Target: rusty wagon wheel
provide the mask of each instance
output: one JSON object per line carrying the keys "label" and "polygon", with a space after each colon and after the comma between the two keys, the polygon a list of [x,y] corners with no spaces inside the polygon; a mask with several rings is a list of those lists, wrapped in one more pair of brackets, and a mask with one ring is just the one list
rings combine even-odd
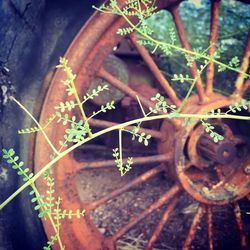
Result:
{"label": "rusty wagon wheel", "polygon": [[[69,249],[115,249],[116,242],[128,231],[135,227],[146,217],[158,211],[160,207],[165,207],[164,213],[149,237],[144,249],[151,249],[158,238],[168,220],[178,205],[183,193],[187,193],[198,202],[198,207],[182,242],[182,249],[190,249],[193,240],[197,233],[199,225],[204,218],[207,231],[207,249],[214,249],[214,230],[213,216],[217,206],[232,205],[235,218],[235,223],[239,236],[239,247],[243,248],[249,246],[244,231],[241,211],[238,201],[248,196],[250,183],[249,174],[249,133],[245,133],[241,128],[245,123],[220,120],[213,121],[216,128],[226,139],[216,145],[204,132],[200,123],[193,124],[183,128],[178,120],[164,120],[158,129],[159,124],[154,124],[141,130],[151,134],[155,141],[153,150],[157,153],[141,157],[134,157],[134,165],[141,165],[140,170],[142,174],[132,179],[127,179],[123,185],[119,185],[119,180],[112,160],[79,161],[75,154],[70,154],[62,158],[53,169],[56,191],[62,198],[62,208],[69,209],[86,208],[86,216],[82,219],[63,221],[61,233],[64,245]],[[179,107],[181,101],[169,82],[164,77],[147,50],[138,43],[136,34],[129,35],[126,39],[116,34],[117,29],[126,25],[123,18],[115,15],[96,12],[78,33],[65,55],[73,72],[77,75],[76,84],[78,91],[84,95],[91,85],[103,79],[112,86],[112,98],[116,98],[122,112],[129,116],[133,106],[138,111],[138,106],[131,105],[138,95],[142,104],[146,108],[152,105],[148,98],[160,90],[164,91],[170,102]],[[126,224],[110,235],[100,232],[94,222],[93,215],[102,204],[107,204],[129,190],[149,181],[161,172],[171,176],[175,181],[170,187],[142,211],[128,218]],[[214,66],[212,62],[207,66],[205,90],[201,78],[196,79],[196,94],[189,98],[182,112],[199,113],[212,109],[225,108],[241,99],[249,86],[249,79],[245,82],[243,76],[239,74],[236,79],[235,90],[229,97],[213,92]],[[133,49],[131,53],[137,53],[144,61],[158,85],[158,90],[145,83],[145,79],[138,81],[136,85],[131,82],[133,71],[126,66],[124,61],[114,56],[110,56],[117,45],[124,42]],[[56,71],[43,104],[40,119],[41,123],[47,119],[49,114],[54,113],[54,106],[68,98],[61,83],[65,76],[61,71]],[[155,1],[159,9],[164,8],[171,12],[183,48],[191,50],[179,12],[179,1],[175,0],[169,1]],[[38,134],[35,143],[35,172],[39,170],[48,160],[51,153],[42,135]],[[209,54],[214,55],[218,23],[219,1],[215,0],[211,3],[210,44]],[[106,171],[117,179],[117,188],[111,191],[100,183],[102,171]],[[59,126],[53,129],[48,128],[46,132],[51,140],[56,146],[58,141],[63,138],[65,127]],[[241,71],[246,72],[249,64],[250,48],[250,35],[248,35],[241,63]],[[94,119],[89,124],[94,128],[104,128],[114,125],[117,121]],[[102,190],[89,198],[87,193],[89,184],[81,184],[85,174],[96,188]],[[43,223],[48,236],[53,234],[53,230],[45,219]],[[194,62],[190,69],[192,77],[197,76],[197,67]],[[42,191],[46,190],[45,183],[38,181],[38,188]],[[96,101],[95,105],[102,103],[102,98]],[[104,138],[104,142],[110,143],[110,138]],[[132,64],[132,68],[141,69]],[[121,6],[126,1],[120,0]],[[107,95],[103,99],[111,98]],[[147,168],[148,163],[152,166]]]}

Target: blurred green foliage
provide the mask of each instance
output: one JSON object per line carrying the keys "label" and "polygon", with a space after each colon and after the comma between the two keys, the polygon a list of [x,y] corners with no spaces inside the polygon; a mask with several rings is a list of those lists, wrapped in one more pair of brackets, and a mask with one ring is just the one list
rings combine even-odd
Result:
{"label": "blurred green foliage", "polygon": [[[222,50],[220,61],[227,63],[234,57],[236,56],[241,59],[248,30],[250,26],[250,4],[246,4],[235,0],[223,0],[220,2],[219,17],[217,44],[217,48],[223,49]],[[180,14],[183,22],[192,48],[201,51],[207,49],[210,30],[210,9],[211,5],[209,0],[191,0],[187,1],[183,1],[180,5]],[[148,19],[147,23],[154,32],[153,37],[159,40],[171,43],[170,32],[173,28],[176,33],[176,37],[178,37],[171,14],[167,10],[162,10]],[[177,52],[167,56],[158,52],[156,58],[157,61],[162,71],[171,82],[174,73],[181,73],[185,75],[189,73],[188,66],[186,65],[186,61],[183,55]],[[216,73],[215,80],[215,90],[218,92],[222,92],[225,94],[230,94],[233,89],[235,79],[237,74],[229,71],[224,71],[221,73]],[[184,96],[189,87],[188,83],[181,86],[177,84],[175,88],[180,96]],[[176,43],[181,46],[178,39],[177,39]]]}

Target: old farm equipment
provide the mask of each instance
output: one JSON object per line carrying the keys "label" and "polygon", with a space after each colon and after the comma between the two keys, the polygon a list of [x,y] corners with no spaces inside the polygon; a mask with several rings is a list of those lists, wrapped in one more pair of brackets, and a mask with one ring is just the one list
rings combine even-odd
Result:
{"label": "old farm equipment", "polygon": [[[161,233],[165,224],[167,225],[180,201],[185,193],[194,199],[198,205],[182,240],[182,249],[190,249],[191,245],[199,230],[199,226],[202,220],[206,230],[204,236],[208,244],[202,248],[213,249],[215,236],[214,229],[214,219],[216,207],[223,206],[228,206],[232,209],[234,216],[235,231],[238,238],[239,247],[245,248],[250,247],[245,234],[239,200],[248,198],[250,179],[249,133],[246,129],[247,122],[226,121],[222,119],[214,120],[213,123],[217,130],[226,138],[217,144],[207,135],[199,122],[185,127],[181,126],[182,121],[173,119],[149,125],[141,130],[151,134],[155,142],[143,156],[134,157],[134,163],[142,172],[138,175],[117,183],[117,188],[111,190],[97,180],[106,178],[99,176],[106,171],[106,175],[118,177],[113,160],[91,160],[78,159],[76,154],[70,154],[62,158],[53,169],[56,191],[62,198],[62,207],[68,209],[86,208],[86,216],[80,220],[63,221],[61,233],[63,242],[68,249],[115,249],[117,241],[125,234],[138,225],[144,218],[157,212],[163,206],[165,210],[162,216],[152,229],[145,245],[145,249],[151,249]],[[177,106],[181,104],[181,100],[159,69],[149,52],[138,41],[137,35],[133,33],[124,38],[116,33],[117,29],[127,25],[125,19],[116,15],[96,12],[78,33],[65,54],[73,71],[77,75],[76,84],[78,91],[84,95],[91,85],[103,79],[112,86],[112,98],[115,98],[121,109],[115,112],[126,114],[119,117],[112,115],[106,119],[92,119],[89,124],[96,129],[109,127],[131,117],[135,118],[141,116],[140,110],[136,100],[136,95],[140,98],[142,105],[146,108],[150,106],[149,98],[159,91],[164,92],[169,101]],[[133,214],[114,232],[110,232],[99,230],[94,218],[95,211],[112,201],[117,199],[128,191],[150,181],[154,177],[162,173],[172,178],[172,184],[139,213]],[[236,78],[234,91],[229,97],[213,92],[214,66],[211,62],[207,68],[205,85],[199,77],[196,82],[196,93],[189,98],[182,112],[200,114],[210,110],[224,109],[242,98],[250,85],[240,73]],[[47,119],[49,114],[54,113],[54,106],[68,98],[61,83],[65,76],[61,71],[56,71],[42,106],[40,118],[41,123]],[[156,0],[156,6],[160,9],[167,9],[172,14],[182,47],[191,50],[185,30],[179,14],[179,7],[180,1],[172,0]],[[35,171],[39,171],[49,158],[50,151],[42,135],[38,134],[34,146],[34,155]],[[219,1],[215,0],[211,2],[211,16],[209,41],[211,45],[208,53],[213,56],[217,36]],[[250,46],[250,35],[248,34],[241,62],[241,70],[246,72],[249,64]],[[47,134],[55,144],[64,136],[65,127],[59,126],[52,129],[48,128]],[[114,136],[107,136],[102,140],[102,145],[112,145]],[[54,232],[48,221],[44,220],[43,224],[48,235]],[[102,189],[91,197],[85,192],[91,192],[90,183],[97,189]],[[197,77],[197,67],[194,62],[190,69],[190,74]],[[97,100],[93,105],[99,105],[111,97],[105,96]],[[139,60],[138,56],[144,61],[143,66],[138,66],[132,60]],[[42,182],[38,180],[38,188],[42,191],[46,189]],[[123,5],[126,1],[120,0],[118,4]],[[154,86],[149,83],[153,81],[157,82]],[[120,46],[114,53],[113,49]],[[136,166],[132,171],[138,171]]]}

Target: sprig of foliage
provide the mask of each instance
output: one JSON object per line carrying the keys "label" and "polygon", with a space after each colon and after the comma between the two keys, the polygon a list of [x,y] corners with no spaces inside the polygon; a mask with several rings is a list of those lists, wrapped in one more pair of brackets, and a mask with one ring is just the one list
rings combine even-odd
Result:
{"label": "sprig of foliage", "polygon": [[94,117],[101,113],[105,113],[109,110],[115,109],[114,101],[110,101],[112,102],[108,102],[104,105],[101,105],[101,106],[98,111],[94,111],[90,117],[87,119],[89,120]]}
{"label": "sprig of foliage", "polygon": [[15,151],[12,148],[8,150],[3,148],[2,150],[3,154],[3,158],[11,165],[14,170],[16,170],[18,175],[22,177],[24,182],[28,181],[29,180],[33,177],[33,173],[30,173],[30,172],[29,168],[22,168],[24,167],[24,163],[23,161],[19,161],[19,156],[15,155]]}
{"label": "sprig of foliage", "polygon": [[[112,0],[109,5],[104,5],[99,8],[93,7],[102,12],[109,13],[113,13],[121,16],[125,19],[129,26],[131,31],[136,32],[140,35],[140,40],[148,41],[152,44],[154,48],[156,47],[161,49],[165,53],[168,55],[172,53],[172,49],[180,52],[185,55],[189,55],[196,59],[200,59],[213,62],[219,66],[219,71],[225,69],[231,70],[240,73],[246,77],[250,77],[248,73],[243,72],[238,68],[236,68],[231,65],[223,63],[217,60],[220,55],[219,50],[211,56],[204,52],[202,53],[198,52],[194,50],[193,51],[180,47],[176,45],[171,42],[169,43],[160,41],[156,39],[151,36],[152,31],[145,23],[145,19],[153,15],[156,8],[154,0],[148,0],[144,10],[140,9],[140,3],[137,9],[133,4],[133,11],[130,16],[125,10],[124,12],[124,7],[119,7],[116,0]],[[130,20],[131,15],[136,16],[139,20],[138,24],[133,24]],[[141,1],[137,0],[142,4],[146,1]],[[147,29],[143,28],[147,26]],[[127,31],[124,33],[128,33]],[[189,64],[191,63],[189,60]]]}
{"label": "sprig of foliage", "polygon": [[248,101],[244,99],[243,98],[240,102],[234,103],[235,104],[229,106],[229,109],[225,114],[231,113],[229,112],[236,113],[238,111],[242,111],[242,109],[244,110],[248,110],[250,105],[250,101]]}
{"label": "sprig of foliage", "polygon": [[[24,182],[28,183],[32,179],[33,175],[28,168],[23,168],[24,164],[23,161],[19,161],[19,158],[15,153],[14,149],[8,149],[10,150],[4,149],[2,150],[3,154],[3,158],[11,165],[14,170],[16,170],[18,175],[22,177]],[[29,193],[30,196],[34,196],[31,198],[31,202],[35,204],[34,209],[36,211],[38,211],[38,217],[41,218],[45,216],[46,215],[48,215],[50,220],[51,220],[52,225],[54,225],[54,220],[50,217],[49,213],[50,211],[48,203],[44,200],[44,195],[40,194],[38,190],[36,188],[33,182],[32,181],[30,185],[32,189]],[[62,242],[61,241],[60,237],[57,237],[53,242],[56,240],[60,242]],[[48,248],[46,249],[51,249],[49,248]]]}
{"label": "sprig of foliage", "polygon": [[74,83],[76,76],[77,75],[73,74],[72,70],[68,65],[68,60],[65,58],[60,56],[59,63],[56,67],[58,69],[62,69],[66,74],[68,79],[62,80],[63,85],[66,87],[66,91],[68,94],[68,96],[72,96],[76,91],[76,90],[73,83]]}
{"label": "sprig of foliage", "polygon": [[[145,117],[147,117],[153,114],[167,113],[170,112],[169,117],[170,119],[179,116],[179,113],[175,105],[170,105],[166,103],[165,97],[158,93],[153,97],[151,97],[151,101],[155,102],[155,106],[153,107],[149,107],[149,111],[150,112],[146,113],[142,105],[138,96],[137,95],[137,100],[144,116]],[[145,146],[148,146],[149,142],[148,140],[151,138],[151,135],[147,135],[143,132],[144,133],[139,133],[139,132],[141,125],[142,122],[138,122],[131,132],[131,130],[124,130],[126,129],[123,130],[132,134],[132,140],[134,140],[137,138],[138,138],[138,142],[143,143],[144,143]]]}
{"label": "sprig of foliage", "polygon": [[216,132],[215,133],[215,129],[214,131],[215,127],[209,123],[204,121],[202,118],[201,121],[200,119],[202,125],[205,129],[205,132],[207,132],[213,140],[216,144],[217,143],[222,140],[224,139],[224,137]]}
{"label": "sprig of foliage", "polygon": [[76,76],[77,75],[73,74],[72,70],[68,65],[68,60],[65,58],[61,57],[59,60],[60,64],[56,66],[56,68],[61,69],[66,73],[67,77],[67,79],[62,81],[63,83],[66,87],[66,91],[67,91],[69,96],[74,95],[75,98],[81,113],[83,120],[86,124],[85,124],[88,129],[88,134],[90,138],[92,134],[88,124],[87,121],[87,117],[84,110],[83,105],[83,104],[80,99],[76,88],[75,85],[75,80]]}
{"label": "sprig of foliage", "polygon": [[84,140],[89,132],[89,125],[88,127],[86,122],[84,125],[82,120],[78,121],[80,122],[71,122],[71,128],[65,129],[66,135],[64,135],[65,140],[69,141],[67,142],[72,142],[76,143]]}
{"label": "sprig of foliage", "polygon": [[66,101],[65,103],[61,102],[60,102],[58,106],[55,106],[55,109],[60,110],[61,113],[65,112],[67,109],[67,111],[71,111],[73,109],[77,106],[77,103],[71,100],[72,101]]}
{"label": "sprig of foliage", "polygon": [[[51,250],[52,248],[52,247],[58,239],[57,235],[52,235],[48,241],[47,242],[46,246],[43,247],[43,250]],[[61,248],[61,250],[65,249],[63,248],[65,247]]]}
{"label": "sprig of foliage", "polygon": [[[100,85],[95,88],[91,90],[91,93],[87,93],[83,98],[83,102],[82,100],[81,104],[84,104],[86,101],[94,99],[96,97],[98,97],[101,92],[109,90],[109,86],[106,84],[104,85]],[[70,100],[71,101],[61,102],[60,102],[58,106],[55,106],[55,109],[61,111],[59,112],[63,113],[66,111],[73,111],[71,110],[78,106],[79,106],[77,102]],[[55,116],[55,115],[60,116],[57,111],[57,113],[55,114],[52,115]]]}
{"label": "sprig of foliage", "polygon": [[42,218],[49,213],[49,209],[48,209],[46,201],[44,201],[44,198],[45,196],[39,193],[37,189],[33,186],[31,191],[30,191],[29,195],[34,196],[31,200],[31,201],[34,205],[34,210],[38,212],[38,217],[41,218]]}
{"label": "sprig of foliage", "polygon": [[128,157],[128,159],[125,165],[124,165],[118,148],[114,148],[116,149],[113,149],[113,154],[112,154],[115,159],[115,162],[119,171],[121,176],[123,176],[132,169],[133,159],[132,157]]}
{"label": "sprig of foliage", "polygon": [[[59,219],[57,215],[55,216],[53,216],[55,221],[56,221],[55,226],[54,224],[56,231],[55,229],[55,234],[51,236],[49,240],[47,241],[47,245],[43,247],[44,250],[48,250],[52,249],[53,245],[54,247],[55,242],[59,240],[60,238],[60,228],[61,224]],[[61,199],[59,196],[55,202],[55,204],[56,208],[54,210],[56,213],[59,208],[61,203]],[[59,248],[63,250],[65,249],[64,246],[62,246]],[[51,213],[50,214],[51,216]]]}
{"label": "sprig of foliage", "polygon": [[56,112],[56,115],[58,119],[57,118],[57,123],[63,122],[62,123],[64,126],[68,124],[69,123],[75,122],[76,118],[76,116],[72,116],[72,118],[69,118],[69,114],[65,113],[67,114],[64,114],[64,115],[59,112]]}
{"label": "sprig of foliage", "polygon": [[[59,142],[61,146],[66,147],[67,147],[67,142],[79,142],[85,138],[91,131],[88,125],[88,120],[101,113],[106,113],[108,109],[109,110],[115,109],[114,102],[115,101],[111,101],[104,105],[101,105],[100,109],[92,114],[90,117],[89,116],[87,120],[84,124],[83,120],[76,121],[76,116],[72,116],[70,119],[68,114],[66,114],[62,115],[60,112],[56,112],[56,116],[58,117],[57,123],[63,122],[63,125],[66,125],[70,123],[71,128],[69,128],[65,130],[66,134],[64,136],[64,140],[65,138],[66,142],[61,141]],[[87,99],[88,98],[92,98],[98,94],[95,92],[85,98]],[[101,91],[99,88],[99,92]],[[107,87],[103,88],[106,89],[106,88]]]}
{"label": "sprig of foliage", "polygon": [[[55,196],[54,183],[54,179],[51,175],[51,171],[47,171],[45,175],[46,185],[47,183],[48,188],[46,192],[46,197],[39,192],[32,181],[30,185],[32,189],[29,193],[30,196],[32,196],[31,201],[34,205],[34,210],[38,212],[38,217],[41,218],[48,216],[55,230],[55,234],[51,236],[49,241],[48,241],[46,246],[42,248],[46,250],[49,249],[57,242],[59,243],[61,249],[65,249],[62,245],[59,233],[60,231],[60,224],[61,226],[60,220],[65,219],[70,219],[74,217],[79,218],[85,215],[85,209],[81,210],[77,209],[75,212],[71,210],[61,210],[60,206],[61,200],[59,196],[56,200]],[[18,175],[22,176],[24,181],[26,182],[30,181],[34,174],[30,172],[28,168],[23,168],[24,164],[22,161],[19,161],[19,157],[15,153],[14,149],[8,149],[10,150],[4,149],[2,150],[3,154],[3,158],[11,165],[14,170],[16,170]]]}
{"label": "sprig of foliage", "polygon": [[130,27],[125,27],[127,28],[118,29],[117,34],[123,36],[127,35],[133,32],[134,30],[134,29]]}
{"label": "sprig of foliage", "polygon": [[187,73],[184,77],[183,74],[179,74],[178,76],[178,74],[174,74],[172,80],[175,81],[181,81],[179,82],[184,83],[186,81],[191,82],[189,81],[193,81],[193,78],[189,77],[189,76]]}
{"label": "sprig of foliage", "polygon": [[77,209],[76,211],[70,210],[65,210],[67,209],[61,210],[60,208],[56,210],[53,210],[55,211],[51,213],[51,214],[55,216],[57,218],[61,220],[66,218],[68,219],[72,219],[74,217],[79,219],[84,216],[85,216],[85,214],[86,210],[84,208],[83,210]]}
{"label": "sprig of foliage", "polygon": [[133,130],[128,130],[124,129],[124,131],[129,133],[132,134],[132,140],[138,139],[139,144],[140,143],[142,143],[146,146],[150,145],[149,144],[149,140],[150,140],[152,136],[148,134],[147,136],[144,132],[142,133],[139,132],[139,128],[138,126],[134,126]]}
{"label": "sprig of foliage", "polygon": [[83,100],[82,104],[89,100],[95,99],[94,98],[99,96],[100,93],[104,91],[108,91],[109,89],[109,85],[105,84],[106,85],[101,85],[97,86],[97,88],[92,89],[91,93],[87,93],[83,98]]}
{"label": "sprig of foliage", "polygon": [[70,119],[68,114],[65,114],[63,115],[59,112],[56,113],[56,114],[58,118],[57,123],[63,122],[61,123],[65,126],[68,124],[70,124],[70,128],[68,128],[65,130],[66,134],[64,136],[65,141],[59,141],[60,145],[63,147],[68,147],[67,142],[78,142],[85,139],[87,135],[87,134],[91,133],[91,131],[88,125],[88,123],[84,123],[83,120],[76,121],[76,116],[72,116]]}
{"label": "sprig of foliage", "polygon": [[239,67],[240,60],[239,59],[237,56],[235,56],[229,61],[229,65],[232,67]]}
{"label": "sprig of foliage", "polygon": [[167,112],[171,111],[171,113],[175,113],[177,112],[176,105],[169,105],[166,100],[164,96],[163,96],[158,93],[155,95],[156,96],[151,98],[151,101],[155,102],[155,106],[149,108],[150,112],[147,115],[147,116],[151,114],[151,113],[156,114],[161,112],[165,113],[169,113]]}
{"label": "sprig of foliage", "polygon": [[104,4],[99,8],[92,6],[99,11],[106,13],[112,13],[118,15],[126,16],[131,17],[135,17],[138,19],[138,23],[135,27],[131,27],[119,28],[117,32],[117,34],[122,35],[122,36],[127,35],[133,32],[136,28],[140,30],[141,30],[142,33],[146,34],[151,35],[153,31],[152,30],[146,23],[146,19],[152,15],[155,12],[156,8],[153,1],[149,0],[138,0],[126,1],[124,6],[120,9],[120,7],[118,10],[118,4],[116,0],[111,0],[108,4]]}
{"label": "sprig of foliage", "polygon": [[172,45],[173,43],[174,45],[177,40],[175,30],[172,26],[169,30],[169,34]]}
{"label": "sprig of foliage", "polygon": [[49,213],[51,213],[54,206],[55,197],[54,196],[55,191],[54,188],[54,178],[53,178],[49,175],[48,175],[45,180],[47,181],[47,186],[48,188],[46,192],[47,194],[46,200],[47,202],[47,206],[49,210]]}
{"label": "sprig of foliage", "polygon": [[43,129],[41,129],[37,126],[31,128],[27,128],[19,130],[18,129],[18,134],[28,134],[36,132],[40,132],[41,130],[45,130],[55,119],[56,118],[56,114],[52,114],[49,118],[45,123],[45,125],[41,128]]}
{"label": "sprig of foliage", "polygon": [[[48,204],[47,202],[43,200],[45,195],[41,195],[33,184],[31,184],[31,186],[32,190],[30,191],[29,195],[34,196],[31,200],[32,203],[37,203],[34,208],[37,211],[41,210],[38,214],[39,218],[41,218],[45,216],[50,211],[53,204],[52,202],[53,200],[52,194],[54,193],[53,186],[54,184],[52,179],[48,179],[48,186],[51,188],[47,191],[49,195],[50,194],[48,198],[47,197]],[[24,164],[24,162],[23,161],[19,161],[19,157],[15,154],[14,148],[13,150],[12,148],[8,150],[7,149],[3,149],[3,158],[11,165],[13,169],[17,171],[17,175],[22,176],[24,182],[30,181],[33,176],[33,172],[31,174],[29,168],[23,168]]]}

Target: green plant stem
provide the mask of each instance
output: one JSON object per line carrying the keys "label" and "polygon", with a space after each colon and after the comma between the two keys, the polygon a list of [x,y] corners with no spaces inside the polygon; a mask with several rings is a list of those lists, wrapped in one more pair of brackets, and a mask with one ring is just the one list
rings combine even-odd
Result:
{"label": "green plant stem", "polygon": [[[60,248],[61,249],[63,249],[63,247],[60,237],[59,233],[57,232],[57,228],[51,215],[49,214],[51,213],[47,213],[48,216],[52,226],[55,231],[55,233],[59,236],[57,237]],[[44,204],[45,204],[44,200],[41,197],[41,196],[34,183],[33,183],[30,185],[33,190],[34,191],[37,198],[37,202],[39,203],[39,205]],[[26,178],[29,179],[30,179],[30,178],[27,173],[20,168],[19,167],[19,171],[21,171]],[[15,162],[14,164],[18,167],[18,164]],[[42,206],[41,209],[44,209]]]}
{"label": "green plant stem", "polygon": [[[77,90],[75,86],[74,79],[74,75],[72,73],[70,68],[66,65],[65,64],[64,69],[65,70],[67,77],[68,75],[71,86],[72,87],[74,92],[73,92],[75,97],[81,113],[84,123],[87,123],[88,125],[87,121],[87,117],[84,110],[83,106],[83,102],[81,102],[81,101],[78,94]],[[93,136],[92,135],[91,131],[89,129],[88,131],[89,137]]]}
{"label": "green plant stem", "polygon": [[148,116],[147,115],[145,112],[140,100],[138,96],[136,94],[136,97],[142,112],[144,117]]}
{"label": "green plant stem", "polygon": [[207,60],[215,63],[222,66],[223,67],[236,72],[244,75],[248,77],[250,77],[250,74],[245,73],[238,69],[232,67],[217,60],[212,57],[201,54],[197,52],[191,51],[187,49],[179,47],[173,44],[168,43],[159,41],[144,33],[137,28],[137,26],[132,23],[122,11],[119,7],[120,6],[116,5],[116,9],[120,14],[133,29],[143,36],[148,40],[152,42],[158,46],[166,46],[182,52],[188,54],[192,54],[190,55],[197,56],[203,58]]}
{"label": "green plant stem", "polygon": [[[52,114],[50,118],[46,121],[45,125],[43,125],[42,130],[44,130],[55,120],[56,116],[55,114]],[[21,130],[26,130],[25,128],[23,129],[18,130],[18,134],[28,134],[37,132],[41,131],[39,128],[35,127],[36,129],[33,131],[25,132],[27,131],[23,131]]]}
{"label": "green plant stem", "polygon": [[11,96],[9,99],[14,101],[18,106],[26,112],[35,123],[38,127],[42,133],[48,143],[54,152],[58,155],[60,154],[58,152],[46,134],[41,126],[35,118],[21,103],[14,98],[16,97]]}
{"label": "green plant stem", "polygon": [[[162,114],[164,115],[159,115],[140,118],[110,127],[97,132],[92,134],[92,137],[89,137],[75,144],[58,155],[51,161],[46,165],[39,171],[28,181],[19,188],[3,202],[0,206],[0,210],[2,209],[12,200],[20,193],[26,188],[36,181],[43,173],[49,169],[57,162],[72,151],[82,145],[89,141],[102,135],[115,130],[122,129],[128,126],[139,123],[139,122],[143,122],[162,119],[173,118],[170,114]],[[178,114],[178,118],[192,118],[197,120],[204,119],[214,119],[218,118],[225,119],[250,120],[250,116],[229,115],[229,114],[212,115],[190,114]]]}
{"label": "green plant stem", "polygon": [[243,35],[248,32],[248,28],[244,28],[246,29],[243,29],[239,31],[229,34],[225,35],[222,35],[218,37],[218,40],[221,40],[231,38],[237,35]]}
{"label": "green plant stem", "polygon": [[120,161],[121,165],[123,165],[122,150],[122,132],[123,128],[122,128],[120,129],[119,130],[119,147]]}
{"label": "green plant stem", "polygon": [[[71,82],[72,86],[74,89],[74,94],[78,105],[83,118],[84,124],[85,122],[88,126],[89,127],[88,123],[88,119],[85,113],[83,106],[83,104],[80,99],[77,91],[75,87],[74,81],[72,80]],[[91,131],[88,128],[88,133],[90,138],[92,135]]]}
{"label": "green plant stem", "polygon": [[[52,215],[51,217],[51,213],[47,213],[46,215],[47,215],[54,230],[57,236],[58,243],[61,250],[63,250],[64,249],[60,236],[54,221]],[[33,190],[34,190],[37,197],[40,197],[40,194],[36,187],[34,183],[33,183],[30,185]],[[40,203],[41,204],[42,203],[46,203],[42,200],[44,199],[42,199],[41,198],[37,200],[39,204]]]}
{"label": "green plant stem", "polygon": [[186,95],[179,108],[178,107],[178,112],[180,112],[186,103],[188,99],[191,94],[193,89],[195,86],[197,79],[198,81],[199,75],[200,77],[202,73],[209,63],[208,61],[204,66],[200,72],[197,72],[197,75],[193,80],[192,84],[189,89]]}

